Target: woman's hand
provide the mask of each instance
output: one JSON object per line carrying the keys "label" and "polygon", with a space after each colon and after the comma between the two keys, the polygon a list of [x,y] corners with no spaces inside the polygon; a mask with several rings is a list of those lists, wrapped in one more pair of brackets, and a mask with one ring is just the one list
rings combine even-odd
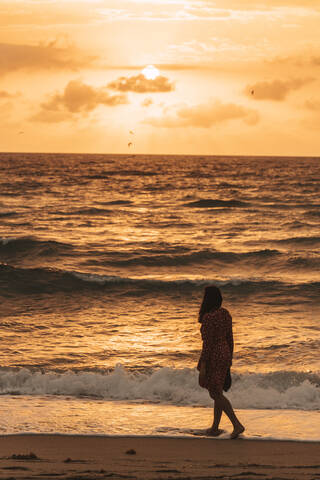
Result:
{"label": "woman's hand", "polygon": [[199,379],[199,385],[203,388],[207,388],[205,387],[206,383],[206,365],[204,361],[202,361],[200,366]]}

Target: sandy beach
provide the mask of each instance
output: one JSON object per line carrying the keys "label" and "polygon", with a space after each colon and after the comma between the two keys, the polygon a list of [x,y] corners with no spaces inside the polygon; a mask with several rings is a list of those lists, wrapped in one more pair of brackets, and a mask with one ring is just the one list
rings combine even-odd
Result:
{"label": "sandy beach", "polygon": [[0,471],[0,479],[31,479],[36,478],[45,479],[49,478],[74,479],[134,478],[143,479],[198,479],[202,478],[223,479],[298,479],[314,480],[320,479],[319,442],[255,441],[241,439],[224,441],[208,438],[183,439],[179,438],[118,437],[42,435],[16,435],[0,437],[1,458]]}

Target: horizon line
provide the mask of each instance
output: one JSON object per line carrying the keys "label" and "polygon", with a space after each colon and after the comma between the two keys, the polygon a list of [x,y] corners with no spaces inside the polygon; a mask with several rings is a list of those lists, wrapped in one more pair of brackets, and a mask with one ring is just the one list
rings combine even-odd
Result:
{"label": "horizon line", "polygon": [[175,157],[179,156],[200,157],[212,157],[217,158],[226,157],[230,158],[234,157],[243,158],[286,158],[284,159],[293,158],[301,158],[320,159],[320,155],[285,155],[263,154],[199,154],[177,153],[132,153],[126,152],[120,153],[94,152],[68,152],[58,151],[54,152],[38,151],[0,151],[0,155],[7,154],[27,154],[46,155],[44,154],[53,155],[89,155],[93,156],[100,155],[127,156],[133,157],[140,156],[158,156]]}

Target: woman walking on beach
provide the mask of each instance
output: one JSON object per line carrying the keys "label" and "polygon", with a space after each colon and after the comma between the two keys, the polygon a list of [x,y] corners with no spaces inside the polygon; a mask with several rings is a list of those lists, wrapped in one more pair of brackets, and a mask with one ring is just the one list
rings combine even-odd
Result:
{"label": "woman walking on beach", "polygon": [[218,428],[223,411],[227,415],[233,426],[233,431],[230,438],[234,439],[238,437],[245,429],[238,419],[229,400],[224,396],[223,391],[227,374],[232,363],[233,347],[232,320],[231,316],[227,310],[221,307],[222,301],[222,296],[220,290],[215,286],[209,286],[205,288],[204,295],[199,314],[199,321],[201,324],[201,334],[203,342],[201,355],[197,367],[199,371],[199,382],[200,386],[207,389],[211,397],[214,401],[214,415],[212,427],[206,431],[209,436],[218,436],[223,432]]}

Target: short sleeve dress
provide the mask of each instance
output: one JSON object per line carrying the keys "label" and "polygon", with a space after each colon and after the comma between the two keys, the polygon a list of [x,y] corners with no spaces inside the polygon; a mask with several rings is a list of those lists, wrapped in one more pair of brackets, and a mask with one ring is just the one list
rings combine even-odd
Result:
{"label": "short sleeve dress", "polygon": [[216,393],[222,393],[227,372],[232,363],[233,345],[232,318],[228,310],[220,307],[219,309],[210,311],[203,316],[201,330],[200,328],[203,343],[202,350],[197,368],[200,370],[200,363],[204,360],[206,364],[206,376],[203,387],[207,389],[211,397]]}

